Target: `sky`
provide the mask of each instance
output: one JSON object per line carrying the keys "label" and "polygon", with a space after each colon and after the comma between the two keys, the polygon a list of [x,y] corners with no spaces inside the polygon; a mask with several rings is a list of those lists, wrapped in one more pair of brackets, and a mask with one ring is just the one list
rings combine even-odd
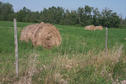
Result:
{"label": "sky", "polygon": [[33,11],[40,11],[44,8],[47,8],[53,6],[57,6],[55,7],[59,6],[62,7],[66,9],[72,10],[76,10],[79,7],[85,7],[83,6],[88,5],[92,7],[97,8],[101,11],[102,9],[107,8],[114,10],[112,11],[119,13],[117,14],[123,17],[123,18],[126,17],[126,0],[0,0],[0,1],[4,2],[8,2],[12,4],[15,11],[18,11],[24,7],[24,6],[29,9]]}

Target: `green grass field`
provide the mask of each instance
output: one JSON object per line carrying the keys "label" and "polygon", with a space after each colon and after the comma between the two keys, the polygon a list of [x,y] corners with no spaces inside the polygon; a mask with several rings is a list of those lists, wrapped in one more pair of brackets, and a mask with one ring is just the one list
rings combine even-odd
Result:
{"label": "green grass field", "polygon": [[[0,84],[9,84],[7,83],[14,84],[19,84],[16,82],[20,82],[24,81],[23,78],[27,78],[25,79],[30,80],[32,79],[32,84],[113,84],[111,83],[116,82],[117,78],[119,81],[126,80],[126,32],[126,28],[121,29],[115,28],[110,28],[108,34],[108,50],[109,48],[108,56],[105,56],[104,47],[105,49],[105,29],[101,31],[87,31],[82,27],[73,26],[59,25],[55,25],[59,30],[61,34],[62,38],[62,42],[61,46],[52,48],[51,50],[45,49],[41,47],[33,47],[31,43],[27,43],[19,41],[18,39],[19,47],[19,78],[16,78],[15,70],[15,66],[14,47],[13,22],[1,21],[0,22]],[[18,31],[18,38],[19,40],[21,29],[22,31],[23,27],[33,23],[27,23],[19,22],[17,23]],[[28,72],[33,73],[32,77],[27,74]]]}

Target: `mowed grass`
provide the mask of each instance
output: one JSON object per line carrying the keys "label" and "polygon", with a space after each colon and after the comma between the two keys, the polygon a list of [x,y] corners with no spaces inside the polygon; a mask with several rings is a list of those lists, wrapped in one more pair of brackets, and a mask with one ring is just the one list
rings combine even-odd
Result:
{"label": "mowed grass", "polygon": [[[105,47],[105,29],[101,31],[87,31],[82,27],[73,26],[61,25],[55,25],[59,30],[61,34],[62,38],[62,42],[61,46],[52,48],[53,49],[48,50],[41,47],[34,47],[33,48],[32,43],[28,43],[22,42],[18,40],[19,46],[19,79],[15,79],[15,67],[14,46],[14,41],[13,22],[1,21],[0,22],[0,79],[1,83],[12,83],[18,80],[26,74],[28,68],[31,67],[33,63],[31,64],[32,59],[34,59],[33,55],[38,55],[37,60],[36,67],[38,70],[39,74],[35,73],[32,78],[33,82],[33,84],[41,84],[45,83],[46,84],[50,84],[49,82],[49,81],[53,82],[51,84],[65,84],[66,81],[69,84],[111,84],[112,80],[111,79],[107,79],[107,76],[102,76],[96,73],[99,73],[101,69],[97,68],[96,67],[97,64],[86,64],[85,61],[89,62],[94,60],[90,59],[94,56],[95,57],[99,56],[102,51],[104,51]],[[116,48],[112,48],[116,46],[117,51],[119,47],[118,46],[123,45],[121,57],[124,57],[126,60],[126,28],[121,29],[113,28],[108,30],[108,48],[110,52],[109,54],[116,57],[116,55],[112,55],[117,52],[113,50]],[[124,80],[126,75],[124,70],[126,70],[125,61],[119,60],[121,61],[116,62],[112,65],[113,62],[109,64],[106,64],[108,72],[112,73],[112,77],[116,80],[117,78],[120,80]],[[65,69],[61,67],[60,63],[68,62],[69,65],[69,59],[71,64],[72,61],[73,65],[72,66],[76,65],[76,64],[80,65],[80,66],[71,68],[70,69]],[[34,23],[29,23],[17,22],[18,32],[18,39],[20,38],[20,33],[24,26]],[[58,79],[56,80],[54,76],[58,74]],[[59,83],[60,80],[64,81],[64,83]],[[68,64],[64,64],[65,66]],[[82,65],[86,65],[85,66],[81,66]],[[101,62],[104,61],[103,59]]]}

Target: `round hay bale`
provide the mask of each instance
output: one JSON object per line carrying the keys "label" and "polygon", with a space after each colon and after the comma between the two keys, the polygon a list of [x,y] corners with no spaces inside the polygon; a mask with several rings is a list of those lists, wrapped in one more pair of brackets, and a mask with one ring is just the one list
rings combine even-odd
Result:
{"label": "round hay bale", "polygon": [[93,25],[88,25],[90,26],[85,26],[85,30],[95,30],[95,26]]}
{"label": "round hay bale", "polygon": [[103,27],[101,26],[96,26],[95,29],[98,30],[103,30]]}
{"label": "round hay bale", "polygon": [[39,24],[31,24],[33,25],[29,25],[24,28],[21,32],[20,40],[22,41],[29,42],[30,39],[31,41],[33,33],[35,29],[38,25]]}
{"label": "round hay bale", "polygon": [[57,28],[56,30],[56,27],[50,24],[46,24],[42,22],[39,24],[30,25],[26,27],[22,30],[20,41],[21,40],[23,40],[27,42],[30,40],[31,40],[33,45],[36,46],[43,46],[44,48],[48,48],[49,49],[53,47],[54,46],[59,46],[61,43],[61,37],[59,32]]}

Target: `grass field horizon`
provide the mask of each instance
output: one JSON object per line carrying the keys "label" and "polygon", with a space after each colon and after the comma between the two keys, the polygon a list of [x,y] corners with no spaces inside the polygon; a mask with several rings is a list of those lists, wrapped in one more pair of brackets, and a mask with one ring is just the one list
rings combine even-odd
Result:
{"label": "grass field horizon", "polygon": [[[108,55],[106,58],[105,53],[105,28],[101,31],[89,31],[83,29],[85,28],[80,26],[60,25],[56,24],[55,26],[59,29],[62,39],[62,43],[59,47],[55,47],[49,50],[41,47],[33,47],[31,42],[29,43],[22,42],[18,40],[19,46],[19,77],[17,80],[15,77],[15,64],[14,47],[13,22],[5,21],[0,21],[0,75],[0,83],[7,84],[9,83],[14,84],[20,84],[25,79],[32,81],[33,84],[102,84],[111,84],[115,82],[119,82],[125,80],[126,76],[126,28],[121,29],[119,28],[109,28],[108,33]],[[17,22],[18,34],[18,39],[20,38],[20,35],[22,28],[30,24],[35,24],[33,23]],[[27,74],[28,72],[32,73],[32,77]]]}

